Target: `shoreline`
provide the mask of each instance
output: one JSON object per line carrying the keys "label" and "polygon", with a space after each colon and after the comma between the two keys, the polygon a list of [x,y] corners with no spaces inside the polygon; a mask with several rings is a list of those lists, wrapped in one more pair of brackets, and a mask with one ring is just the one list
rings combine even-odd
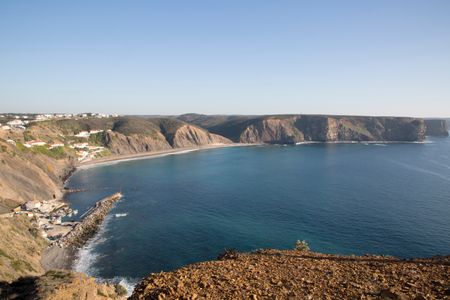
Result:
{"label": "shoreline", "polygon": [[73,270],[73,265],[77,257],[79,251],[98,231],[104,222],[104,220],[117,201],[121,199],[123,195],[119,191],[113,194],[99,200],[86,212],[84,217],[74,225],[68,233],[54,241],[46,248],[41,257],[41,264],[46,271],[54,269],[60,269]]}
{"label": "shoreline", "polygon": [[[62,191],[63,195],[60,201],[66,203],[70,206],[70,203],[66,200],[66,195],[73,192],[66,188],[66,185],[72,175],[80,170],[92,168],[99,166],[104,166],[129,161],[159,158],[172,155],[178,155],[203,150],[208,150],[235,147],[262,146],[266,145],[269,146],[274,144],[255,143],[251,144],[241,143],[232,143],[230,144],[215,144],[197,147],[189,147],[156,151],[122,155],[118,155],[97,159],[87,161],[75,164],[73,168],[64,179]],[[41,258],[41,261],[47,260],[55,260],[54,265],[64,269],[73,270],[73,264],[81,248],[76,246],[67,248],[51,249],[55,247],[49,246]],[[399,141],[348,141],[326,142],[309,141],[286,145],[295,146],[318,144],[388,144],[403,143],[424,144],[428,142],[424,141],[409,142]],[[96,203],[100,202],[103,199],[99,199]],[[58,240],[64,240],[63,236]],[[283,146],[283,144],[279,144],[278,145]]]}
{"label": "shoreline", "polygon": [[205,146],[195,147],[189,147],[172,149],[156,151],[136,153],[134,154],[116,155],[98,159],[86,161],[80,163],[75,166],[75,171],[99,166],[113,164],[121,162],[137,160],[158,158],[172,155],[176,155],[188,153],[203,150],[207,150],[225,148],[236,147],[257,146],[262,144],[260,144],[231,143],[233,144],[213,144]]}
{"label": "shoreline", "polygon": [[[58,201],[65,203],[70,207],[70,203],[67,201],[66,196],[74,191],[72,191],[66,188],[66,185],[72,175],[80,170],[119,163],[129,161],[138,160],[159,158],[171,155],[176,155],[188,153],[201,150],[207,150],[233,147],[254,146],[260,144],[249,144],[234,143],[230,144],[216,144],[199,147],[190,147],[157,151],[139,153],[124,155],[117,155],[79,163],[74,165],[73,167],[64,178],[62,183],[63,185],[62,189],[63,197]],[[72,230],[66,235],[58,239],[54,245],[49,245],[42,255],[41,258],[41,262],[45,270],[56,269],[64,269],[73,271],[74,263],[82,246],[77,245],[73,245],[66,247],[61,247],[56,244],[62,241],[72,232],[74,228]],[[96,205],[104,199],[99,199],[95,205]],[[99,225],[100,227],[103,223],[103,220]],[[88,239],[86,243],[90,240]]]}

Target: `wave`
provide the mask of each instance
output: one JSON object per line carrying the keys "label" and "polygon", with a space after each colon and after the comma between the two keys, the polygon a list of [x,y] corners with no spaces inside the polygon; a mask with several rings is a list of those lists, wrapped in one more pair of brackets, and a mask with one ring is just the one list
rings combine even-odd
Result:
{"label": "wave", "polygon": [[128,215],[128,213],[116,213],[115,216],[116,218],[120,217],[124,217]]}
{"label": "wave", "polygon": [[123,286],[127,291],[127,296],[131,296],[135,286],[137,285],[140,280],[139,278],[134,278],[122,277],[118,276],[111,279],[105,280],[107,282],[111,282],[115,284],[119,284]]}
{"label": "wave", "polygon": [[86,245],[79,249],[74,262],[73,269],[78,272],[82,272],[95,277],[97,273],[97,271],[94,267],[96,261],[100,258],[100,254],[95,252],[95,248],[106,241],[105,234],[107,230],[107,226],[111,220],[111,215],[108,215],[105,219],[98,232],[86,244]]}
{"label": "wave", "polygon": [[423,173],[425,174],[432,175],[445,181],[450,182],[450,178],[442,174],[429,170],[416,166],[398,161],[392,160],[388,160],[391,162],[398,165],[410,170]]}

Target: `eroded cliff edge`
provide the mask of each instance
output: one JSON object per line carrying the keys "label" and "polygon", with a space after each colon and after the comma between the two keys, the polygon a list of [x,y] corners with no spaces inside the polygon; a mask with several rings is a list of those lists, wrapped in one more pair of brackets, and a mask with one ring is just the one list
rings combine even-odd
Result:
{"label": "eroded cliff edge", "polygon": [[449,136],[447,120],[443,119],[427,119],[425,120],[426,128],[426,135],[431,136],[447,137]]}
{"label": "eroded cliff edge", "polygon": [[424,119],[399,117],[376,117],[342,116],[302,115],[243,116],[216,116],[194,115],[180,115],[181,119],[206,128],[212,132],[226,137],[235,142],[248,143],[291,144],[306,142],[347,142],[376,141],[409,142],[421,141],[425,139],[426,128]]}

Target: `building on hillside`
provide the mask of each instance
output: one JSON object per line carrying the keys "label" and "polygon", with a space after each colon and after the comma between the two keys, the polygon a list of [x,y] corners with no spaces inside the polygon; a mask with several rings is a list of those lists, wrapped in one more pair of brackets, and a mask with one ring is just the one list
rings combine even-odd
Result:
{"label": "building on hillside", "polygon": [[25,147],[30,148],[36,146],[44,146],[48,143],[38,140],[32,140],[34,141],[30,141],[24,144]]}
{"label": "building on hillside", "polygon": [[64,147],[64,144],[62,143],[55,143],[51,145],[50,145],[49,149],[53,149],[59,147]]}
{"label": "building on hillside", "polygon": [[16,142],[14,140],[10,139],[9,140],[8,138],[7,143],[11,144],[15,146],[16,144]]}
{"label": "building on hillside", "polygon": [[15,120],[14,120],[7,122],[7,126],[8,125],[12,127],[24,126],[26,124],[21,120],[17,119]]}
{"label": "building on hillside", "polygon": [[30,211],[34,209],[39,209],[41,206],[41,202],[37,201],[29,201],[25,203],[25,206],[24,204],[26,210]]}
{"label": "building on hillside", "polygon": [[89,133],[90,135],[98,133],[103,132],[103,130],[93,130],[89,131]]}
{"label": "building on hillside", "polygon": [[74,136],[77,137],[88,138],[90,135],[91,134],[87,131],[82,131],[78,133]]}
{"label": "building on hillside", "polygon": [[88,147],[90,145],[87,143],[77,143],[72,146],[76,149],[83,149]]}

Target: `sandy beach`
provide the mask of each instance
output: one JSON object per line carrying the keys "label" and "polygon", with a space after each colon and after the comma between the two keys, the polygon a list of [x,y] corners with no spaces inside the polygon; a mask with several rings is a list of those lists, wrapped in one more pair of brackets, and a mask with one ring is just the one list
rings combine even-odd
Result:
{"label": "sandy beach", "polygon": [[201,150],[205,150],[222,148],[235,147],[254,146],[259,144],[253,144],[234,143],[230,144],[213,144],[205,146],[199,147],[181,148],[165,150],[124,155],[115,155],[103,158],[92,160],[82,162],[78,164],[77,169],[83,169],[103,165],[124,161],[157,158],[172,155],[182,154]]}

